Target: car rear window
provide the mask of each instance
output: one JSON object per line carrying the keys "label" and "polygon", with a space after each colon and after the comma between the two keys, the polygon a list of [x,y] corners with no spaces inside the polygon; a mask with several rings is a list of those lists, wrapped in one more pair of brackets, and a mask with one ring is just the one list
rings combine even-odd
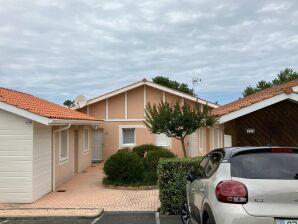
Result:
{"label": "car rear window", "polygon": [[274,150],[274,152],[270,151],[271,152],[246,153],[237,155],[231,158],[231,173],[233,177],[245,178],[250,179],[288,179],[286,180],[297,179],[298,181],[298,155],[297,150],[287,151],[289,152],[284,152],[281,150]]}

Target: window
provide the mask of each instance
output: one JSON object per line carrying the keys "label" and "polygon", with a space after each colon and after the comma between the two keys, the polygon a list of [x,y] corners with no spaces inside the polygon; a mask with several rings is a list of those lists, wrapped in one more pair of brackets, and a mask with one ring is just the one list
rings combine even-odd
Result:
{"label": "window", "polygon": [[216,171],[220,164],[222,160],[223,156],[221,153],[216,152],[211,155],[205,170],[205,174],[208,178],[212,176]]}
{"label": "window", "polygon": [[164,134],[157,134],[155,135],[156,139],[156,145],[159,146],[167,147],[170,146],[170,138],[169,138]]}
{"label": "window", "polygon": [[84,145],[83,150],[84,152],[88,152],[89,150],[89,128],[84,128]]}
{"label": "window", "polygon": [[122,128],[122,145],[125,146],[134,146],[136,144],[135,139],[135,128]]}
{"label": "window", "polygon": [[59,145],[60,145],[59,149],[60,153],[60,162],[66,161],[68,158],[68,130],[63,130],[65,131],[60,131],[60,140]]}
{"label": "window", "polygon": [[200,178],[204,178],[205,176],[205,175],[204,171],[209,160],[210,156],[211,155],[206,155],[201,161],[199,166],[199,170]]}
{"label": "window", "polygon": [[267,179],[286,180],[290,180],[297,179],[298,173],[298,151],[293,150],[293,153],[274,153],[270,152],[248,153],[242,154],[232,157],[231,162],[231,172],[233,177],[237,177],[251,179]]}

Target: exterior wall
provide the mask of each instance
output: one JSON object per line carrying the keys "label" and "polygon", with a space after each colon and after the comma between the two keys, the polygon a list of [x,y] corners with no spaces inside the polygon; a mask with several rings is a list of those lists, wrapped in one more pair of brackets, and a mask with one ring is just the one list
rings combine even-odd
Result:
{"label": "exterior wall", "polygon": [[[105,121],[99,127],[104,129],[104,131],[103,160],[105,160],[115,153],[118,149],[124,147],[119,144],[119,127],[125,125],[130,125],[145,126],[142,128],[136,128],[136,145],[147,144],[145,143],[156,144],[156,136],[150,133],[143,123],[144,115],[144,102],[153,104],[161,102],[161,100],[165,100],[171,103],[180,102],[184,101],[194,107],[195,102],[184,99],[180,97],[149,86],[142,86],[128,91],[93,104],[88,106],[89,115],[94,116],[99,119],[103,119]],[[183,154],[180,141],[173,138],[172,137],[170,149],[177,155],[181,157]],[[212,144],[208,142],[210,138],[209,137],[209,130],[207,127],[203,132],[204,140],[203,153],[200,152],[200,155],[208,152]],[[189,146],[189,138],[186,138],[185,146],[186,144],[186,151]],[[105,108],[107,104],[109,108]]]}
{"label": "exterior wall", "polygon": [[108,118],[111,119],[124,119],[125,117],[125,94],[121,94],[114,96],[110,98],[109,97],[108,104],[108,114],[109,114]]}
{"label": "exterior wall", "polygon": [[[84,126],[72,126],[68,131],[68,160],[60,162],[59,143],[59,139],[60,137],[59,132],[55,133],[55,142],[54,146],[55,154],[55,184],[57,188],[59,186],[70,178],[75,175],[75,163],[74,165],[75,157],[75,148],[74,150],[75,142],[75,130],[78,130],[79,137],[78,144],[78,172],[81,172],[90,166],[92,161],[92,140],[91,138],[92,134],[92,130],[89,125],[89,152],[83,152],[83,146]],[[54,130],[60,129],[64,126],[58,126]]]}
{"label": "exterior wall", "polygon": [[[290,101],[283,101],[267,107],[225,123],[225,134],[232,135],[232,146],[265,146],[269,144],[277,146],[291,146],[298,147],[298,137],[297,139],[298,131],[298,104]],[[256,130],[254,134],[247,133],[247,128]]]}
{"label": "exterior wall", "polygon": [[144,117],[144,87],[141,87],[137,88],[127,92],[127,118],[130,119],[143,119]]}
{"label": "exterior wall", "polygon": [[96,114],[97,118],[102,120],[105,119],[106,119],[106,101],[104,100],[95,104],[93,104],[87,107],[89,107],[89,114],[92,115]]}
{"label": "exterior wall", "polygon": [[33,177],[32,173],[33,167],[33,123],[27,123],[27,120],[21,117],[0,109],[0,182],[0,203],[29,203],[33,201]]}
{"label": "exterior wall", "polygon": [[33,134],[33,200],[35,201],[46,194],[52,191],[52,127],[43,125],[38,123],[34,122],[33,127],[34,127]]}

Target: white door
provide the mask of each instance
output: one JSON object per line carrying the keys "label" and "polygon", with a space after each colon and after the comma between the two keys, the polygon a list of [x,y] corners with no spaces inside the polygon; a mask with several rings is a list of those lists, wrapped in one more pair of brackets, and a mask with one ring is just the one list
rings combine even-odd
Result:
{"label": "white door", "polygon": [[198,131],[196,131],[190,135],[189,136],[189,155],[190,157],[194,157],[199,155],[199,138]]}
{"label": "white door", "polygon": [[93,156],[92,160],[95,161],[101,161],[102,159],[103,142],[103,129],[99,129],[97,130],[93,130]]}

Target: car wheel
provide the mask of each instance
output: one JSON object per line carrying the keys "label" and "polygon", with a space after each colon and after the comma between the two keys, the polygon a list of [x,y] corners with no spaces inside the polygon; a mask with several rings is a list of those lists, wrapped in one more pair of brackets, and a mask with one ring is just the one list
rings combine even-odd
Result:
{"label": "car wheel", "polygon": [[187,203],[183,203],[181,207],[181,215],[182,223],[185,224],[191,224],[190,216],[188,208]]}
{"label": "car wheel", "polygon": [[205,223],[206,224],[215,224],[215,222],[209,218],[208,218]]}

